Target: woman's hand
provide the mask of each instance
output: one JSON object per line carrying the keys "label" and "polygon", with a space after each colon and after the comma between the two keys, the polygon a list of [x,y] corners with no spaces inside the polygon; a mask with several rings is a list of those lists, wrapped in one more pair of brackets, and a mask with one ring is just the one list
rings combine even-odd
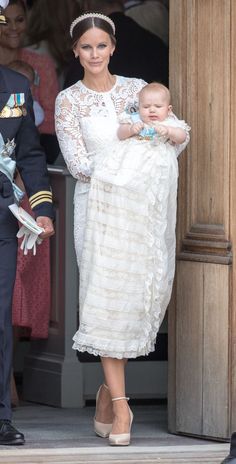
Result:
{"label": "woman's hand", "polygon": [[79,173],[79,177],[78,177],[80,181],[81,181],[85,183],[89,183],[91,178],[89,177],[91,176],[87,176],[83,175],[85,174]]}

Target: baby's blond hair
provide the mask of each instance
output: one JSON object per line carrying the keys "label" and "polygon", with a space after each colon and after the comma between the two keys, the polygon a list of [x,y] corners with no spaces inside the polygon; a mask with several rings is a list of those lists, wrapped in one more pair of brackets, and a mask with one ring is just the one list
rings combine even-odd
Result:
{"label": "baby's blond hair", "polygon": [[139,93],[139,98],[142,97],[142,94],[150,90],[158,91],[164,93],[166,97],[167,103],[170,104],[171,98],[170,92],[168,88],[164,85],[161,83],[156,82],[152,82],[144,86]]}

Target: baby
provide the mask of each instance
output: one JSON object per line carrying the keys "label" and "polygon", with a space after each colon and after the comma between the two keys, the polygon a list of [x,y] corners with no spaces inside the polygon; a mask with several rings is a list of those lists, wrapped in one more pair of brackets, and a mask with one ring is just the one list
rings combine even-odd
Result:
{"label": "baby", "polygon": [[129,121],[120,124],[118,131],[118,136],[120,140],[124,140],[130,137],[139,135],[139,139],[152,140],[158,140],[158,136],[163,137],[170,142],[177,144],[181,144],[185,142],[187,134],[183,128],[179,127],[177,121],[179,120],[172,114],[172,106],[170,103],[170,94],[169,89],[162,84],[154,82],[143,87],[139,94],[139,113],[131,113]]}
{"label": "baby", "polygon": [[[18,60],[13,60],[8,66],[9,68],[22,74],[29,80],[31,87],[35,82],[35,72],[32,66],[28,63],[24,61]],[[42,107],[37,100],[33,100],[33,107],[35,119],[35,125],[38,126],[43,122],[44,118],[44,111]]]}
{"label": "baby", "polygon": [[100,160],[97,164],[92,177],[108,183],[133,189],[140,188],[147,188],[151,178],[155,172],[158,174],[162,172],[162,166],[169,163],[169,169],[172,162],[177,170],[177,157],[185,148],[189,140],[189,127],[186,122],[177,118],[172,111],[172,107],[170,103],[170,93],[167,87],[159,83],[152,83],[144,86],[139,95],[138,112],[135,108],[135,103],[119,116],[119,125],[117,133],[117,140],[103,152]]}

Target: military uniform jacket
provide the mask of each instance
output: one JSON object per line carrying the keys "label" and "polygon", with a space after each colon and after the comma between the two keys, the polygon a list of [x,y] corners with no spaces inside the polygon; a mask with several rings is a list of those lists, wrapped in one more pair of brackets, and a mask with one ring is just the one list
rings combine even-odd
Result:
{"label": "military uniform jacket", "polygon": [[[31,207],[36,216],[47,216],[53,218],[52,196],[50,188],[45,155],[43,150],[40,144],[38,132],[34,122],[32,99],[28,81],[25,77],[15,72],[0,65],[0,132],[5,143],[9,140],[15,142],[15,152],[13,155],[16,161],[16,165],[24,183]],[[16,233],[17,227],[17,222],[7,206],[14,203],[13,189],[11,182],[6,175],[0,172],[0,238],[9,237]],[[12,102],[15,102],[15,107],[12,111]]]}

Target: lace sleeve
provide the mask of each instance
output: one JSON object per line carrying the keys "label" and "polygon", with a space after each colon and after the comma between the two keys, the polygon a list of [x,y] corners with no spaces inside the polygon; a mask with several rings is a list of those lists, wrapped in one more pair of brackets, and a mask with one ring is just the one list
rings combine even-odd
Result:
{"label": "lace sleeve", "polygon": [[82,135],[78,117],[77,118],[78,111],[64,90],[57,96],[55,108],[55,122],[56,132],[61,151],[69,171],[74,178],[81,180],[84,182],[89,181],[89,178],[92,172],[93,165],[93,161],[88,159],[89,154],[86,150]]}
{"label": "lace sleeve", "polygon": [[169,125],[174,127],[178,127],[184,130],[186,134],[186,138],[184,142],[181,144],[173,144],[174,148],[175,148],[176,156],[177,157],[181,154],[186,147],[190,140],[190,133],[191,127],[183,120],[179,120],[175,114],[171,112],[171,116],[166,120],[166,125]]}
{"label": "lace sleeve", "polygon": [[186,133],[186,137],[185,141],[181,144],[176,144],[176,156],[178,157],[184,150],[188,144],[190,140],[190,131],[191,129],[189,125],[183,120],[179,120],[179,127],[181,127]]}

